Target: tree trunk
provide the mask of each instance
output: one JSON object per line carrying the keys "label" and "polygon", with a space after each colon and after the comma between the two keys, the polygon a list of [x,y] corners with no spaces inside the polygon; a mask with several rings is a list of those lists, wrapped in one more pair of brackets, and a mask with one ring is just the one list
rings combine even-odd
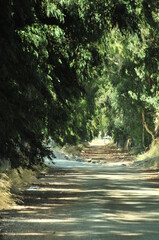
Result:
{"label": "tree trunk", "polygon": [[155,138],[159,138],[159,112],[156,113],[155,126]]}
{"label": "tree trunk", "polygon": [[146,148],[145,147],[145,132],[144,128],[145,129],[143,124],[142,137],[142,145],[145,151]]}
{"label": "tree trunk", "polygon": [[155,138],[153,132],[149,129],[145,119],[145,114],[143,109],[142,114],[142,122],[145,129],[151,136],[153,141],[155,140]]}

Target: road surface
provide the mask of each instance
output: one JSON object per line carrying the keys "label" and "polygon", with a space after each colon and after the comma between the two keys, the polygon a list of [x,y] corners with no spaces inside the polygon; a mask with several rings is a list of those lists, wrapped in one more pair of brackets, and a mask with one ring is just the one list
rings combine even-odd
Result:
{"label": "road surface", "polygon": [[[3,212],[3,233],[1,236],[3,240],[72,240],[74,239],[87,240],[159,240],[159,181],[151,178],[156,176],[156,173],[143,172],[143,170],[139,170],[121,164],[103,165],[83,163],[71,161],[67,166],[65,161],[61,160],[56,164],[56,168],[50,170],[46,176],[40,179],[24,193],[24,205],[15,208],[9,211]],[[96,150],[100,146],[96,146]]]}

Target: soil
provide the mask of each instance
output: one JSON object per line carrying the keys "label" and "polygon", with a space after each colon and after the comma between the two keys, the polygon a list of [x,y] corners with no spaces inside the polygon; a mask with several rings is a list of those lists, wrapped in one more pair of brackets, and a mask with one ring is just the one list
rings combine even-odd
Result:
{"label": "soil", "polygon": [[[105,162],[100,167],[95,164],[83,167],[63,168],[56,167],[50,168],[48,174],[37,180],[29,189],[24,192],[24,202],[22,206],[17,206],[13,209],[1,212],[3,231],[0,236],[0,239],[7,240],[71,240],[75,239],[88,240],[99,240],[103,239],[116,240],[159,240],[159,213],[158,209],[159,203],[159,183],[156,179],[157,173],[131,167],[123,162],[129,162],[133,161],[132,157],[128,155],[106,147],[107,146],[91,146],[85,149],[81,156],[85,156],[94,161]],[[109,163],[118,163],[123,163],[118,165],[112,165]]]}
{"label": "soil", "polygon": [[90,145],[81,152],[79,156],[82,158],[84,158],[86,162],[98,163],[103,164],[113,163],[118,162],[130,163],[134,160],[134,156],[132,155],[127,151],[121,150],[123,149],[118,148],[113,145],[104,145],[106,146],[100,145]]}

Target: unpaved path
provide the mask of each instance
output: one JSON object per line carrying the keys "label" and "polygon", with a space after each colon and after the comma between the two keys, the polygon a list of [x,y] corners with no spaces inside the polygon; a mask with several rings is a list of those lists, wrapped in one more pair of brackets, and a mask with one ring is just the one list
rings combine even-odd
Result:
{"label": "unpaved path", "polygon": [[65,169],[58,167],[49,171],[48,175],[40,179],[35,183],[33,188],[25,192],[24,205],[9,211],[3,212],[3,225],[4,227],[3,240],[56,240],[60,239],[67,240],[79,239],[84,240],[98,240],[102,239],[115,240],[159,240],[159,182],[148,178],[156,173],[150,173],[124,166],[108,166],[92,164],[80,167],[80,165]]}
{"label": "unpaved path", "polygon": [[122,151],[121,149],[117,148],[111,144],[109,145],[110,144],[105,145],[101,139],[101,141],[97,140],[99,141],[94,141],[93,144],[90,145],[86,148],[80,153],[80,157],[86,159],[85,162],[98,163],[102,164],[111,165],[112,165],[114,162],[116,166],[118,162],[120,166],[122,163],[127,165],[128,164],[133,161],[133,159],[134,157],[130,155],[127,151]]}

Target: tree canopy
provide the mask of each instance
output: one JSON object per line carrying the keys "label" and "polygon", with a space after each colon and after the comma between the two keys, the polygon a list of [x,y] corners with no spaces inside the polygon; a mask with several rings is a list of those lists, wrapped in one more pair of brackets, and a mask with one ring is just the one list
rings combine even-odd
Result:
{"label": "tree canopy", "polygon": [[74,144],[85,140],[89,140],[96,135],[102,129],[108,134],[113,136],[114,140],[132,138],[136,145],[147,146],[159,135],[158,116],[159,109],[158,88],[159,84],[158,69],[159,40],[158,29],[159,18],[158,1],[142,0],[117,0],[97,0],[93,1],[85,0],[74,1],[70,0],[8,0],[4,1],[0,0],[1,13],[0,18],[1,31],[0,44],[0,70],[1,74],[0,95],[0,158],[10,160],[13,167],[22,166],[30,166],[38,162],[42,162],[43,157],[51,154],[45,146],[50,135],[56,142],[62,144],[69,143]]}

